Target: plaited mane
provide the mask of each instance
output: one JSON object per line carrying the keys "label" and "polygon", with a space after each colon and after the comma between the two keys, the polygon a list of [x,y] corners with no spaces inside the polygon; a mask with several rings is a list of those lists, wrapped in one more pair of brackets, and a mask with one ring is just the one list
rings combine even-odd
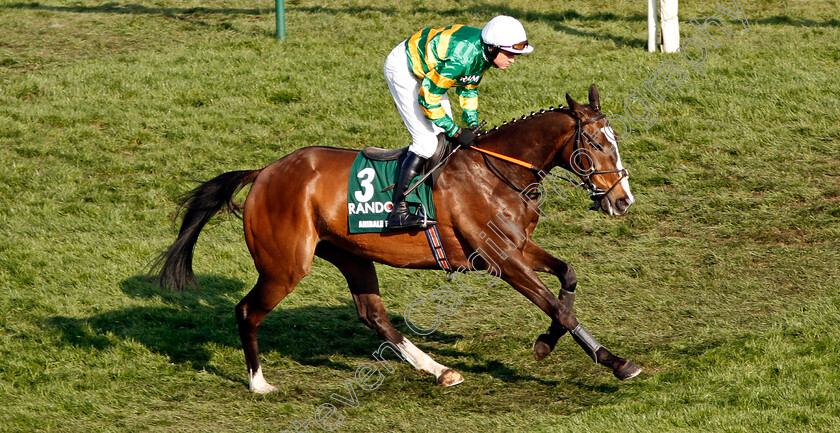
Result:
{"label": "plaited mane", "polygon": [[548,109],[542,109],[538,112],[533,112],[529,115],[523,115],[520,119],[514,118],[509,121],[503,122],[501,125],[495,126],[489,130],[485,131],[481,131],[477,134],[477,138],[483,136],[495,131],[503,129],[507,127],[515,124],[521,121],[527,120],[540,115],[544,114],[548,112],[555,112],[563,110],[568,110],[568,107],[560,106],[555,108],[553,106]]}

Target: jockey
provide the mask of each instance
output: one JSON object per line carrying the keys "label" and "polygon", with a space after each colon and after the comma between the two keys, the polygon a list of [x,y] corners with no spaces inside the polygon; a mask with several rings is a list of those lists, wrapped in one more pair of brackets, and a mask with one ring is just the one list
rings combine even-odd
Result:
{"label": "jockey", "polygon": [[[460,24],[438,29],[426,28],[416,33],[393,49],[384,62],[384,73],[388,86],[397,108],[412,137],[412,143],[401,167],[394,194],[394,206],[388,218],[388,227],[394,229],[424,227],[424,219],[409,212],[404,194],[412,179],[420,174],[425,161],[436,151],[438,133],[445,133],[451,141],[464,146],[472,144],[478,124],[478,98],[477,87],[484,73],[492,66],[505,70],[513,63],[516,55],[530,53],[534,49],[528,42],[523,25],[513,17],[501,15],[492,19],[481,29],[465,26]],[[462,111],[461,118],[469,128],[459,127],[453,120],[447,90],[455,88]],[[434,220],[426,220],[426,224],[436,224]]]}

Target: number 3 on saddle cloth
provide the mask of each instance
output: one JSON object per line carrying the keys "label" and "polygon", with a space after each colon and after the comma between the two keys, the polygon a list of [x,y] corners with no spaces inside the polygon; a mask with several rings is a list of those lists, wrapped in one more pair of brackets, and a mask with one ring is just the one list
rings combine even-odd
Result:
{"label": "number 3 on saddle cloth", "polygon": [[[388,232],[387,219],[393,207],[393,189],[399,175],[399,168],[408,148],[392,150],[368,147],[357,155],[351,168],[348,183],[348,225],[350,234]],[[407,196],[406,201],[411,212],[420,215],[424,215],[433,220],[435,216],[432,189],[434,181],[444,166],[441,166],[419,186]],[[442,269],[451,271],[451,267],[444,253],[436,225],[432,225],[425,229],[433,255]],[[433,167],[451,151],[450,146],[442,133],[438,138],[438,146],[436,152],[427,162],[423,170],[424,174]],[[418,175],[412,183],[416,183],[422,175]]]}

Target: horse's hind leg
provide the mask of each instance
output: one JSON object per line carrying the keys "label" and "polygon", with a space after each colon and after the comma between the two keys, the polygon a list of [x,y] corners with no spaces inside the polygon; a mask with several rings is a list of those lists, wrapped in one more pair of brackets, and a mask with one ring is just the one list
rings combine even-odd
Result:
{"label": "horse's hind leg", "polygon": [[300,280],[305,276],[307,272],[300,272],[301,275],[292,275],[285,278],[280,278],[261,275],[253,289],[245,296],[235,309],[239,332],[246,360],[249,377],[249,389],[253,392],[263,394],[271,392],[277,389],[266,381],[263,375],[259,359],[259,353],[257,339],[257,329],[264,318],[287,294],[291,292]]}
{"label": "horse's hind leg", "polygon": [[399,353],[401,357],[417,369],[435,376],[437,384],[445,387],[455,385],[463,381],[463,376],[458,372],[436,362],[428,355],[418,348],[394,328],[388,317],[380,296],[378,282],[373,262],[357,256],[326,243],[321,243],[316,250],[316,254],[335,265],[342,273],[346,279],[357,308],[357,313],[361,321],[378,335],[392,345]]}

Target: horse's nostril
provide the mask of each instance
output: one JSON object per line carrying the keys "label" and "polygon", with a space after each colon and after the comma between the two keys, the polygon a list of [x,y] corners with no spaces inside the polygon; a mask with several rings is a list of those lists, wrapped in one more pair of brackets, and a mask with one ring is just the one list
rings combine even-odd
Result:
{"label": "horse's nostril", "polygon": [[619,211],[622,212],[626,211],[629,207],[629,204],[626,198],[621,198],[617,200],[616,201],[616,206]]}

